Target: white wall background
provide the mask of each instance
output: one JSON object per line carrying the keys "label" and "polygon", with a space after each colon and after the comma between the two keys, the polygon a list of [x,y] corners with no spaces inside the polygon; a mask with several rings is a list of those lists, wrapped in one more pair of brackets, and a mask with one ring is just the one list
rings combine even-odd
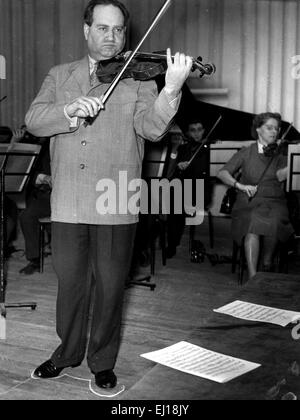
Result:
{"label": "white wall background", "polygon": [[[299,88],[300,80],[292,77],[293,64],[292,57],[300,54],[300,1],[294,0],[174,0],[172,5],[143,47],[145,51],[163,50],[170,45],[174,51],[181,50],[195,57],[202,56],[204,61],[213,61],[218,69],[213,77],[200,80],[193,74],[189,85],[194,89],[209,89],[208,93],[213,92],[213,96],[203,96],[214,103],[254,113],[263,112],[269,110],[281,112],[285,120],[292,121],[300,131],[300,101]],[[49,68],[53,65],[78,59],[85,53],[81,17],[87,0],[0,0],[0,55],[5,56],[7,65],[7,80],[0,80],[0,96],[8,95],[8,99],[0,107],[0,125],[8,125],[14,127],[22,123],[26,110],[37,91]],[[163,0],[124,0],[132,15],[132,26],[130,34],[130,47],[134,46],[150,23],[159,8],[163,4]]]}

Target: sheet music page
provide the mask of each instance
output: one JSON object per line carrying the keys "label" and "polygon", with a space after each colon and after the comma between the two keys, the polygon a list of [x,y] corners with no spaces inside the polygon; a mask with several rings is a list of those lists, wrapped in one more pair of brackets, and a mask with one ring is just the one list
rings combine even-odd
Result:
{"label": "sheet music page", "polygon": [[296,320],[300,319],[300,312],[289,311],[255,304],[245,302],[237,300],[237,301],[224,306],[221,308],[214,310],[214,312],[228,315],[236,318],[253,321],[273,324],[278,325],[284,327],[290,323]]}
{"label": "sheet music page", "polygon": [[147,359],[180,371],[214,381],[220,383],[225,383],[231,380],[247,373],[261,366],[261,365],[235,358],[211,351],[190,343],[183,341],[169,347],[156,351],[140,355]]}

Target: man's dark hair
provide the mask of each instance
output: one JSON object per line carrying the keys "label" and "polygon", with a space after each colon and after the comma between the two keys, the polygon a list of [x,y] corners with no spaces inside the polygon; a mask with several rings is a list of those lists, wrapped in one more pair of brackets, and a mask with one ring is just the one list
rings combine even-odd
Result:
{"label": "man's dark hair", "polygon": [[188,129],[190,125],[199,124],[201,124],[204,128],[204,125],[201,119],[197,117],[195,117],[187,121],[187,127]]}
{"label": "man's dark hair", "polygon": [[253,121],[251,133],[253,138],[256,139],[258,139],[258,135],[256,130],[266,123],[269,119],[274,119],[278,121],[278,125],[280,129],[282,121],[281,117],[282,116],[278,113],[265,112],[267,113],[263,113],[256,115]]}
{"label": "man's dark hair", "polygon": [[128,11],[124,4],[117,0],[90,0],[85,10],[84,15],[84,22],[89,26],[91,26],[93,22],[93,16],[95,7],[99,5],[111,5],[120,9],[124,17],[124,21],[125,27],[127,24],[130,16]]}
{"label": "man's dark hair", "polygon": [[184,130],[185,134],[189,129],[191,124],[192,125],[197,124],[201,124],[204,129],[204,125],[202,121],[199,117],[195,116],[197,117],[193,117],[186,121],[184,125]]}

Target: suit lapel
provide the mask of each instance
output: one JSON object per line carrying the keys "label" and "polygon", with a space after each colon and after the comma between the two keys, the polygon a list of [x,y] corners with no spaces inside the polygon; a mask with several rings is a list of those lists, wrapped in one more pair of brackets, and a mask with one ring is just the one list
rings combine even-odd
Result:
{"label": "suit lapel", "polygon": [[71,77],[73,77],[76,81],[82,93],[85,95],[88,93],[91,88],[90,82],[89,67],[88,57],[87,56],[78,62],[74,64],[74,66],[69,69]]}

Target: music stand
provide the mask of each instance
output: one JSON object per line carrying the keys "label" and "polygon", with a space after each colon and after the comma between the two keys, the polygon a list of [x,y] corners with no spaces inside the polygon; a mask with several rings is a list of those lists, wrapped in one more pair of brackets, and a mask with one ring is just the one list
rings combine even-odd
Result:
{"label": "music stand", "polygon": [[[291,192],[300,193],[300,144],[290,144],[288,148],[288,176],[287,180],[286,187],[287,192]],[[300,234],[297,232],[294,237],[296,240],[300,240]]]}
{"label": "music stand", "polygon": [[287,192],[293,191],[296,192],[300,192],[300,144],[297,144],[293,145],[289,145],[288,154],[288,171],[287,188]]}
{"label": "music stand", "polygon": [[[6,289],[4,268],[5,264],[4,250],[5,238],[4,202],[5,197],[5,193],[22,193],[30,177],[32,167],[33,167],[40,150],[40,146],[27,144],[14,144],[13,146],[8,144],[0,144],[0,186],[1,190],[0,201],[0,294],[1,326],[5,328],[3,321],[6,317],[6,308],[14,308],[29,307],[34,311],[38,305],[34,302],[16,303],[5,304],[5,293]],[[2,339],[5,334],[0,334]],[[1,162],[1,157],[3,158]]]}
{"label": "music stand", "polygon": [[[146,143],[145,154],[143,164],[142,177],[149,186],[152,179],[162,180],[165,176],[166,170],[166,164],[168,161],[170,153],[170,145],[166,140],[159,143]],[[148,214],[150,228],[148,233],[150,236],[151,270],[150,274],[138,280],[129,279],[128,286],[134,285],[147,287],[154,291],[156,287],[155,283],[150,282],[152,277],[155,273],[155,225],[160,223],[159,218],[158,220],[159,215],[154,215]],[[162,242],[162,255],[163,265],[166,265],[165,244],[164,232],[161,236]],[[150,197],[150,201],[160,199],[157,197]]]}

